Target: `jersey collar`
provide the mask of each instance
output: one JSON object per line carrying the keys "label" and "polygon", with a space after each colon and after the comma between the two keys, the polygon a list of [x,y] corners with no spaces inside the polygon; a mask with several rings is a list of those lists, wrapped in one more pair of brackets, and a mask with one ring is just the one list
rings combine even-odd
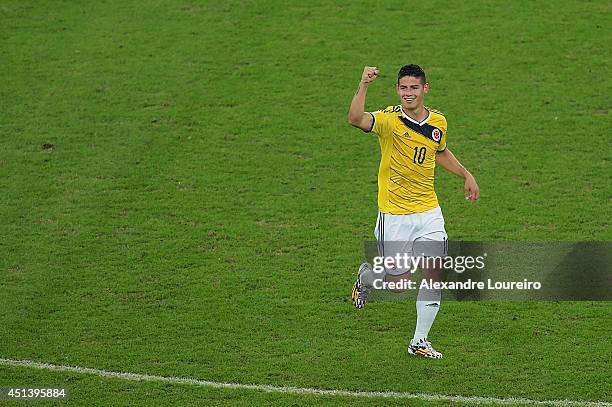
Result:
{"label": "jersey collar", "polygon": [[404,117],[410,121],[420,126],[427,122],[430,117],[431,113],[426,107],[425,110],[427,110],[428,113],[425,119],[420,122],[419,122],[415,120],[411,117],[407,115],[404,111],[402,106],[400,104],[400,109],[403,116]]}

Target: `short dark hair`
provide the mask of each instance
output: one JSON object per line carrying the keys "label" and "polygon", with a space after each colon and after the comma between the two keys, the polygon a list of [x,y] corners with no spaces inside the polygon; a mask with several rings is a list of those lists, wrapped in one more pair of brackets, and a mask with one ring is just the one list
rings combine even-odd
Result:
{"label": "short dark hair", "polygon": [[421,78],[421,83],[424,84],[427,82],[425,73],[421,67],[415,64],[409,64],[401,67],[398,73],[398,85],[401,78],[405,76],[409,76],[419,78]]}

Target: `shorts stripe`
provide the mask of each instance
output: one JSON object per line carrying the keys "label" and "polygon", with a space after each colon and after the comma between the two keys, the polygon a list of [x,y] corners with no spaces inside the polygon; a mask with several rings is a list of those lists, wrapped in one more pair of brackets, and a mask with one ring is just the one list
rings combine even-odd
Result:
{"label": "shorts stripe", "polygon": [[378,255],[382,257],[382,252],[380,246],[380,235],[382,231],[381,218],[381,214],[382,213],[378,212],[378,216],[376,219],[376,246],[378,249]]}
{"label": "shorts stripe", "polygon": [[381,256],[380,238],[381,234],[381,214],[379,211],[377,218],[377,231],[376,229],[377,235],[376,234],[377,243],[378,255]]}
{"label": "shorts stripe", "polygon": [[379,251],[381,256],[385,258],[385,214],[381,212],[380,215],[380,237],[378,241],[380,246],[380,250]]}

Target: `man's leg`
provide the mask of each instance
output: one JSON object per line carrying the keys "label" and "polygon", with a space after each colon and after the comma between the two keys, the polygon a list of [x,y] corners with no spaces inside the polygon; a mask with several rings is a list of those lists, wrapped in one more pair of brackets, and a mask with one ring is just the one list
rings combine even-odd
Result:
{"label": "man's leg", "polygon": [[[429,332],[438,313],[441,300],[441,289],[422,287],[419,290],[416,302],[417,318],[416,326],[413,341],[417,341],[421,339],[427,339]],[[428,282],[437,282],[441,281],[441,271],[434,267],[423,269],[423,279]]]}
{"label": "man's leg", "polygon": [[[441,294],[440,289],[424,287],[419,289],[416,303],[417,315],[417,319],[414,336],[408,347],[408,354],[430,358],[442,358],[442,354],[434,349],[431,344],[427,339],[430,330],[437,315],[440,306]],[[429,283],[439,281],[441,281],[441,270],[435,268],[425,268],[423,271],[423,279]]]}
{"label": "man's leg", "polygon": [[[402,217],[381,213],[379,212],[374,232],[377,242],[377,246],[378,256],[383,258],[389,256],[393,257],[396,253],[400,253],[406,250],[406,242],[395,241],[399,230],[400,221]],[[357,278],[352,290],[352,302],[355,307],[359,309],[364,307],[369,293],[373,288],[376,280],[384,281],[387,280],[388,271],[383,267],[383,271],[378,271],[370,264],[364,261],[359,269]],[[398,270],[394,267],[391,273],[397,274]]]}
{"label": "man's leg", "polygon": [[431,358],[441,358],[442,354],[434,349],[431,344],[427,339],[431,328],[439,311],[441,300],[441,289],[432,287],[433,283],[442,281],[443,277],[442,263],[442,259],[446,254],[446,243],[447,237],[444,231],[428,233],[427,237],[420,238],[415,241],[415,255],[421,256],[422,274],[423,279],[426,283],[419,290],[416,301],[417,319],[414,335],[408,349],[409,353]]}

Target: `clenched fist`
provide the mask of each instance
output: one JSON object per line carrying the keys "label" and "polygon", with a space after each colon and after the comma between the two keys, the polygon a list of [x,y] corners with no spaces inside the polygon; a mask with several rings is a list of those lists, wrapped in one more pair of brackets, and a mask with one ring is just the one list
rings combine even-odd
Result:
{"label": "clenched fist", "polygon": [[373,81],[378,77],[379,71],[376,67],[374,67],[366,66],[364,69],[361,80],[362,83],[369,83]]}

